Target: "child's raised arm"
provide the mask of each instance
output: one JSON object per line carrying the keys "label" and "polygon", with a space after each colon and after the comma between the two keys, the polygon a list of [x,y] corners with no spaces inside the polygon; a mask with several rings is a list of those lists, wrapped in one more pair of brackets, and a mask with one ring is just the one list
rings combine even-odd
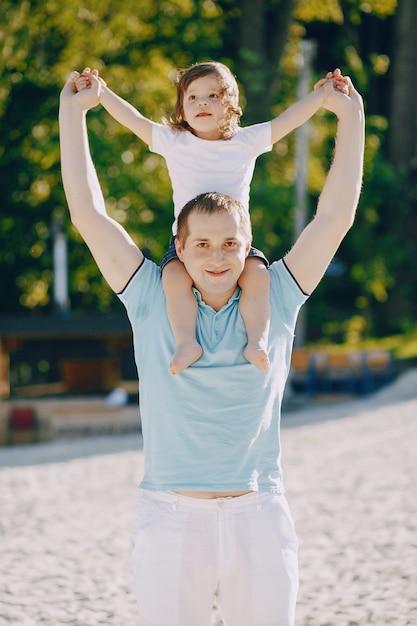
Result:
{"label": "child's raised arm", "polygon": [[99,78],[101,85],[100,103],[114,119],[133,132],[137,137],[143,141],[149,146],[152,139],[152,122],[141,114],[131,105],[108,88],[104,80],[98,76],[97,69],[91,72],[89,68],[85,68],[78,78],[74,81],[78,91],[85,89],[90,87],[90,73]]}
{"label": "child's raised arm", "polygon": [[346,94],[346,80],[341,74],[338,68],[334,72],[330,72],[322,79],[317,82],[312,92],[292,105],[281,114],[272,120],[271,127],[272,143],[275,143],[292,131],[300,126],[313,116],[323,104],[324,96],[324,91],[323,87],[328,80],[332,80],[334,89]]}

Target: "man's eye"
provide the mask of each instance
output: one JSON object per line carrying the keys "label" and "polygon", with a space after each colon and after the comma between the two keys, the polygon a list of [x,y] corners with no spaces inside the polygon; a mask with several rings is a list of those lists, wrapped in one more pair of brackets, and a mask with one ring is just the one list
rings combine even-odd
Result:
{"label": "man's eye", "polygon": [[236,242],[232,241],[228,241],[230,242],[226,242],[226,246],[229,247],[235,247],[237,245]]}

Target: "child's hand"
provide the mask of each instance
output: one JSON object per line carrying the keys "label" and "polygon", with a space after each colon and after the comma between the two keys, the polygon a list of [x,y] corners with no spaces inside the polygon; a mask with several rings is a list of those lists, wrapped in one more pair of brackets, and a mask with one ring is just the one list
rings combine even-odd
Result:
{"label": "child's hand", "polygon": [[340,69],[336,68],[333,72],[328,72],[324,78],[319,80],[314,86],[314,89],[324,86],[328,81],[332,81],[333,87],[336,91],[343,93],[348,96],[349,88],[348,83],[348,79],[342,75]]}
{"label": "child's hand", "polygon": [[66,82],[61,92],[60,98],[61,106],[73,101],[75,107],[79,107],[82,111],[87,111],[96,106],[100,103],[101,84],[99,79],[92,73],[91,78],[90,87],[81,89],[79,93],[77,90],[76,84],[80,77],[79,72],[73,71],[68,77]]}
{"label": "child's hand", "polygon": [[334,89],[346,95],[349,95],[349,90],[350,86],[349,79],[341,74],[341,69],[337,68],[332,72],[333,85]]}
{"label": "child's hand", "polygon": [[78,92],[86,89],[90,89],[92,85],[92,76],[95,76],[99,80],[101,84],[105,86],[106,84],[98,75],[98,70],[94,69],[91,71],[89,67],[86,67],[80,75],[79,73],[74,80],[75,87]]}
{"label": "child's hand", "polygon": [[74,84],[77,91],[78,92],[82,91],[91,87],[91,82],[88,76],[86,76],[82,74],[77,73],[76,77],[74,79]]}
{"label": "child's hand", "polygon": [[354,87],[349,77],[343,77],[343,89],[337,89],[333,86],[332,81],[328,81],[324,88],[324,100],[323,105],[325,109],[336,114],[339,119],[347,113],[350,114],[354,110],[363,109],[363,104],[361,96]]}

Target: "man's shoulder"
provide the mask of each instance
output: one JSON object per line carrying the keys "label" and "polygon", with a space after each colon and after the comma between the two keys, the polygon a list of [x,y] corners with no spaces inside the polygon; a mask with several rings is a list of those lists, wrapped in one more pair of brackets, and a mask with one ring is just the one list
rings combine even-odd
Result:
{"label": "man's shoulder", "polygon": [[151,260],[144,258],[142,263],[131,277],[123,290],[117,295],[125,305],[128,310],[144,308],[148,309],[157,296],[163,292],[160,267]]}
{"label": "man's shoulder", "polygon": [[279,260],[272,262],[269,268],[271,283],[271,292],[273,293],[277,291],[292,293],[297,299],[299,298],[301,302],[307,299],[308,295],[303,292],[296,279],[288,268],[284,258],[279,259]]}

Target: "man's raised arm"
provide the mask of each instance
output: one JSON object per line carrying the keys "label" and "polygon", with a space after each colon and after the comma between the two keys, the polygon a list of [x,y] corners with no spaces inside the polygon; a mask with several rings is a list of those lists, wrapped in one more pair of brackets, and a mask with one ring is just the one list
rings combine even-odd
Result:
{"label": "man's raised arm", "polygon": [[325,85],[326,93],[323,106],[337,115],[338,125],[334,158],[319,199],[316,215],[304,230],[285,259],[287,266],[305,293],[311,293],[320,281],[342,240],[353,223],[360,194],[363,170],[364,136],[364,113],[362,99],[351,83],[347,78],[348,95],[335,91],[330,81]]}
{"label": "man's raised arm", "polygon": [[86,124],[86,112],[99,103],[100,82],[94,77],[91,89],[76,93],[72,74],[67,81],[61,93],[59,117],[61,152],[61,162],[63,183],[72,221],[91,251],[104,277],[114,291],[118,292],[123,289],[142,261],[143,255],[126,231],[114,220],[107,215],[103,196],[90,152]]}

